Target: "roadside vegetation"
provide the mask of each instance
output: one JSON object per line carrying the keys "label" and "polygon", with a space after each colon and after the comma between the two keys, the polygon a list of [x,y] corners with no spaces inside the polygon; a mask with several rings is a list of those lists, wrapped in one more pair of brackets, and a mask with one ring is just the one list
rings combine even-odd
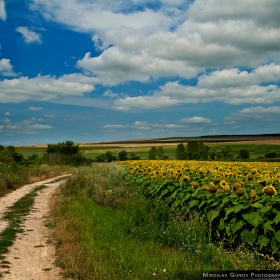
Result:
{"label": "roadside vegetation", "polygon": [[244,243],[240,243],[238,248],[233,248],[223,239],[216,241],[212,240],[207,217],[194,211],[185,216],[182,212],[173,210],[166,201],[156,199],[146,193],[150,189],[136,180],[132,174],[115,163],[95,163],[90,167],[82,168],[70,178],[62,188],[60,196],[54,204],[54,223],[58,245],[59,264],[65,270],[65,276],[75,279],[202,279],[202,272],[209,271],[261,269],[266,270],[272,270],[279,269],[279,263],[269,256],[259,254]]}

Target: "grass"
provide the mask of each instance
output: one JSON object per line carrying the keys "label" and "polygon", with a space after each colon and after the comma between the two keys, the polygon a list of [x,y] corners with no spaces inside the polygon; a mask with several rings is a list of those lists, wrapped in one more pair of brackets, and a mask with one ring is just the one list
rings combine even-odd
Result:
{"label": "grass", "polygon": [[186,221],[177,213],[171,212],[168,206],[145,198],[138,186],[127,180],[124,174],[117,171],[116,164],[95,164],[90,168],[81,168],[75,175],[71,177],[61,189],[61,194],[54,204],[54,223],[58,245],[59,265],[64,268],[66,276],[76,279],[202,279],[202,272],[216,270],[279,269],[279,263],[258,255],[244,247],[240,247],[235,251],[224,248],[222,244],[213,244],[209,238],[209,227],[203,218],[193,214]]}
{"label": "grass", "polygon": [[0,197],[5,195],[10,192],[26,184],[37,182],[45,179],[50,178],[68,173],[71,171],[71,167],[61,166],[51,166],[44,164],[40,165],[20,166],[22,165],[12,164],[9,165],[5,164],[0,164]]}
{"label": "grass", "polygon": [[[0,235],[0,259],[2,268],[9,268],[5,260],[5,256],[8,252],[9,247],[12,246],[16,238],[17,234],[23,232],[22,225],[24,218],[29,214],[32,209],[32,205],[34,204],[34,199],[37,194],[37,192],[45,188],[47,186],[41,185],[33,190],[33,191],[26,195],[16,202],[13,206],[9,207],[3,218],[5,220],[9,222],[8,226]],[[0,274],[0,278],[4,275]],[[3,273],[9,273],[7,271]]]}

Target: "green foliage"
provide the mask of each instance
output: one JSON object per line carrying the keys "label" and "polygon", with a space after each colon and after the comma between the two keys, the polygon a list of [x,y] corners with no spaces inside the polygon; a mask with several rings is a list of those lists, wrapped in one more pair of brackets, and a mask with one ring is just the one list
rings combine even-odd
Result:
{"label": "green foliage", "polygon": [[266,158],[279,158],[280,157],[280,153],[274,152],[271,152],[267,153],[263,156]]}
{"label": "green foliage", "polygon": [[70,165],[75,166],[84,165],[88,165],[92,163],[92,160],[86,158],[82,155],[79,152],[79,145],[75,145],[73,141],[68,140],[66,141],[61,143],[55,144],[48,144],[46,151],[46,153],[43,158],[43,161],[53,165]]}
{"label": "green foliage", "polygon": [[129,154],[128,160],[140,160],[140,155],[139,157],[136,153],[132,152]]}
{"label": "green foliage", "polygon": [[248,159],[250,156],[250,151],[247,149],[240,149],[239,154],[239,158],[244,159]]}
{"label": "green foliage", "polygon": [[194,159],[207,159],[209,154],[209,149],[211,149],[202,142],[194,141],[189,141],[186,148],[187,158],[191,160]]}
{"label": "green foliage", "polygon": [[73,141],[67,140],[67,141],[60,143],[60,142],[56,144],[48,144],[48,146],[46,150],[46,153],[49,154],[53,153],[58,154],[71,155],[78,154],[79,150],[79,145],[75,145]]}
{"label": "green foliage", "polygon": [[149,151],[148,159],[151,160],[155,160],[157,157],[157,151],[156,147],[152,147]]}
{"label": "green foliage", "polygon": [[96,161],[99,162],[111,162],[116,161],[117,158],[115,157],[111,151],[108,151],[100,155],[96,156]]}
{"label": "green foliage", "polygon": [[186,151],[183,143],[181,143],[177,145],[176,152],[176,159],[181,160],[182,160],[186,159],[187,155],[186,156]]}
{"label": "green foliage", "polygon": [[119,152],[118,157],[118,158],[120,161],[124,161],[128,160],[128,155],[127,151],[123,150]]}
{"label": "green foliage", "polygon": [[12,154],[16,152],[15,147],[10,145],[11,146],[6,147],[6,149],[8,153]]}

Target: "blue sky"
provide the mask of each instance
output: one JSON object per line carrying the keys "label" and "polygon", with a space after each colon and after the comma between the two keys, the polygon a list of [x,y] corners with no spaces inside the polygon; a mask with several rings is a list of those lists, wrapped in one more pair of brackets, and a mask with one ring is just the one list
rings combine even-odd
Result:
{"label": "blue sky", "polygon": [[279,133],[280,113],[280,9],[279,0],[237,0],[233,1],[215,0],[130,0],[66,0],[0,0],[0,145],[26,145],[61,142],[67,140],[78,142],[92,142],[143,138],[232,134],[250,134]]}

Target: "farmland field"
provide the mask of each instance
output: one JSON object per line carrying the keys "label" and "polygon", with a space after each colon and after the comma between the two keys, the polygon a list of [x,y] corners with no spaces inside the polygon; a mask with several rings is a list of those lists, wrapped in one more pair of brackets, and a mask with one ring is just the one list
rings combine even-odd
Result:
{"label": "farmland field", "polygon": [[238,246],[244,242],[260,251],[280,257],[280,199],[278,195],[280,184],[280,163],[246,162],[185,161],[165,161],[155,160],[153,161],[129,161],[121,164],[120,170],[124,169],[137,183],[143,187],[146,195],[163,201],[176,211],[188,216],[190,212],[197,212],[202,216],[206,217],[211,229],[211,235],[214,240],[225,239],[229,245]]}

